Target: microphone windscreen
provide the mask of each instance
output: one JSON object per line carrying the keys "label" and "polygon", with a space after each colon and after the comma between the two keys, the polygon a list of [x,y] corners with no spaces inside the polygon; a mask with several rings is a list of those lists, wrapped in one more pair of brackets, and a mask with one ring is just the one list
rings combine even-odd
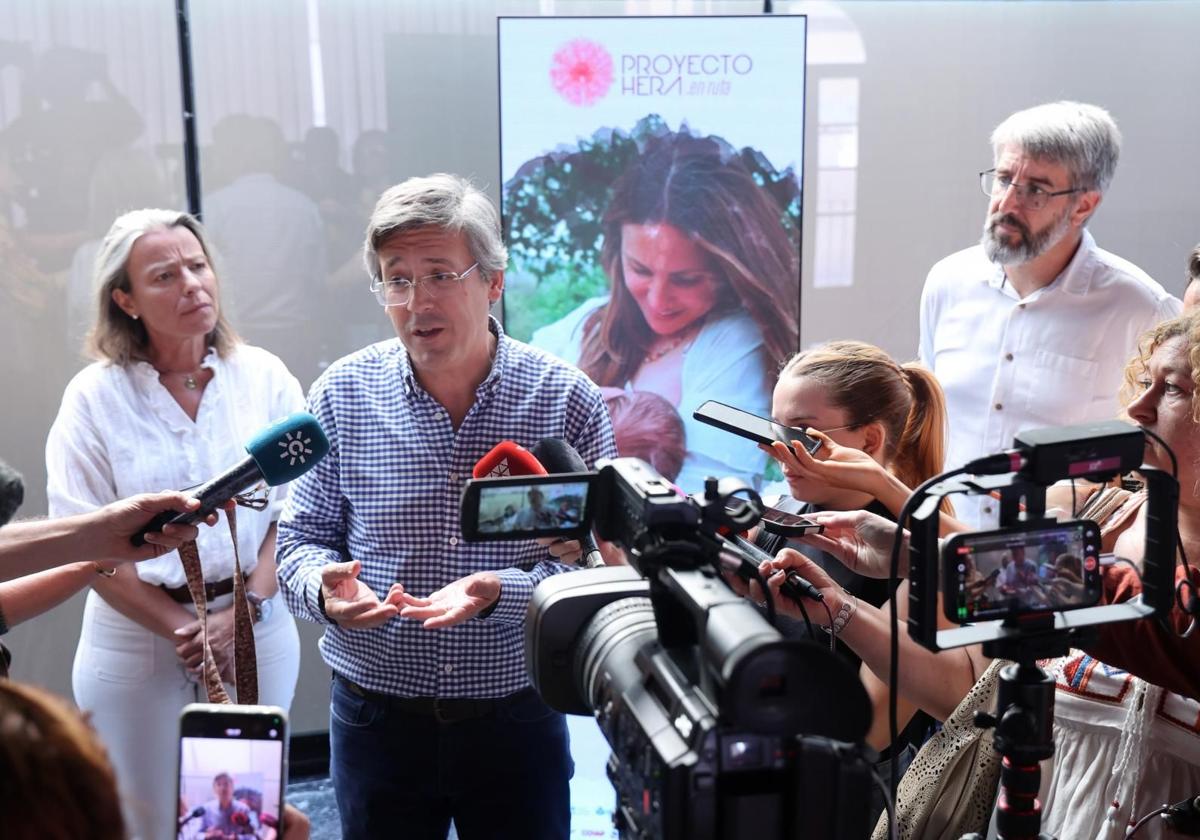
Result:
{"label": "microphone windscreen", "polygon": [[308,412],[296,412],[277,421],[259,431],[246,445],[246,450],[256,463],[268,485],[275,486],[289,482],[303,474],[328,453],[330,446],[327,438],[315,417]]}
{"label": "microphone windscreen", "polygon": [[549,474],[587,472],[588,468],[584,460],[573,446],[561,438],[551,437],[539,440],[530,450],[533,455],[542,465]]}
{"label": "microphone windscreen", "polygon": [[24,488],[22,478],[19,472],[0,460],[0,526],[5,524],[14,516],[24,499]]}
{"label": "microphone windscreen", "polygon": [[481,478],[510,476],[543,475],[547,474],[546,468],[527,450],[513,442],[505,440],[499,443],[481,458],[473,468],[472,477],[477,479]]}

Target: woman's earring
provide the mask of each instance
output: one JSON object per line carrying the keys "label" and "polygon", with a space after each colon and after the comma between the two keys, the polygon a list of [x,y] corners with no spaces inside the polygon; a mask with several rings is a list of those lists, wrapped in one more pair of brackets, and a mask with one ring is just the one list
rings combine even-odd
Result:
{"label": "woman's earring", "polygon": [[139,315],[133,312],[130,316],[133,320],[137,321],[139,319]]}

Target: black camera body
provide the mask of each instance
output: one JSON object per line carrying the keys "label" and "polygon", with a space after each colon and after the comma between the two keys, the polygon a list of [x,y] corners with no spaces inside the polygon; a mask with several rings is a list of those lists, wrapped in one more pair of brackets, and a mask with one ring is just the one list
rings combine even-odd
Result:
{"label": "black camera body", "polygon": [[[547,704],[565,713],[594,715],[612,749],[607,772],[618,796],[614,818],[621,837],[725,840],[740,837],[865,838],[871,764],[861,741],[870,723],[870,704],[854,669],[823,647],[809,641],[785,640],[752,603],[734,592],[719,573],[721,558],[733,549],[722,533],[743,531],[754,525],[762,511],[761,499],[738,481],[709,479],[705,493],[687,497],[638,459],[620,458],[605,462],[588,481],[587,499],[581,504],[599,536],[623,547],[631,564],[576,571],[547,578],[533,591],[526,622],[526,654],[533,684]],[[469,507],[482,491],[464,492],[464,522],[480,518]]]}

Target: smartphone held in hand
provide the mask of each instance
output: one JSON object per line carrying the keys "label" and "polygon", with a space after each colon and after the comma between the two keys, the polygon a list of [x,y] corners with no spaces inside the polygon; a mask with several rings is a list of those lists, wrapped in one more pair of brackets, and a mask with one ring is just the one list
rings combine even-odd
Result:
{"label": "smartphone held in hand", "polygon": [[819,534],[823,532],[824,526],[802,515],[783,511],[777,508],[768,507],[764,510],[760,525],[770,533],[786,537],[797,537],[809,534]]}
{"label": "smartphone held in hand", "polygon": [[814,453],[821,447],[821,440],[807,436],[806,428],[791,427],[713,400],[708,400],[693,412],[694,419],[764,445],[769,445],[776,441],[788,443],[799,440],[810,455]]}
{"label": "smartphone held in hand", "polygon": [[212,837],[279,838],[287,764],[287,713],[279,707],[197,704],[185,706],[180,721],[177,798],[178,813],[177,840]]}

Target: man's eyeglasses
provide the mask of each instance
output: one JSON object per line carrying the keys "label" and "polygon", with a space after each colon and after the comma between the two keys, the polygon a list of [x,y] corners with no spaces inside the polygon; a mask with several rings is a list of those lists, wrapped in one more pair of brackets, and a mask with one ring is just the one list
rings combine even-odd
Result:
{"label": "man's eyeglasses", "polygon": [[373,281],[370,287],[380,305],[385,307],[407,305],[413,298],[419,286],[431,297],[436,298],[457,288],[462,280],[478,268],[477,262],[461,273],[453,272],[440,272],[413,279],[401,278],[377,279]]}
{"label": "man's eyeglasses", "polygon": [[981,190],[989,197],[1001,197],[1011,188],[1015,189],[1018,202],[1027,209],[1035,211],[1042,209],[1051,198],[1086,191],[1086,188],[1079,187],[1051,192],[1033,184],[1018,184],[1006,175],[998,175],[994,168],[979,173]]}

